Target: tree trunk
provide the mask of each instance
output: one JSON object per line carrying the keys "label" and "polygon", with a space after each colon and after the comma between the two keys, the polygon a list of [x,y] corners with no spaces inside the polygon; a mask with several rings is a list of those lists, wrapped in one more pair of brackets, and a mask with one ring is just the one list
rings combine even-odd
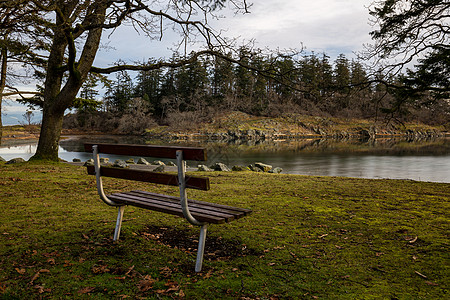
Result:
{"label": "tree trunk", "polygon": [[60,112],[52,112],[49,108],[44,108],[41,129],[39,141],[37,150],[35,154],[31,159],[34,160],[46,160],[59,161],[58,154],[59,142],[61,133],[64,114],[64,111]]}
{"label": "tree trunk", "polygon": [[0,146],[2,142],[3,127],[2,122],[2,102],[3,98],[2,94],[5,88],[6,84],[6,80],[7,62],[7,49],[5,45],[1,50],[0,57],[1,62],[0,79]]}
{"label": "tree trunk", "polygon": [[[71,15],[77,4],[77,1],[57,1],[62,15],[57,14],[55,32],[53,39],[47,66],[47,71],[44,89],[44,105],[42,123],[38,146],[35,155],[31,158],[34,160],[49,160],[58,161],[58,150],[64,114],[65,110],[72,106],[76,96],[91,68],[97,52],[100,43],[102,32],[102,27],[97,25],[104,23],[105,19],[106,9],[111,4],[107,1],[93,1],[92,4],[93,11],[86,17],[87,23],[83,25],[93,25],[93,28],[86,32],[86,37],[78,63],[76,63],[77,53],[76,42],[74,38],[73,31],[68,31],[67,27]],[[69,76],[64,80],[64,72],[60,68],[67,63],[68,72]]]}

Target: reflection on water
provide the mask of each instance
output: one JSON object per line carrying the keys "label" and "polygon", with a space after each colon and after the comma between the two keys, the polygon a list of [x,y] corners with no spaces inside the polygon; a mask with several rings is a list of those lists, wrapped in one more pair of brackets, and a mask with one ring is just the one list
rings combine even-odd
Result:
{"label": "reflection on water", "polygon": [[[91,158],[91,154],[83,152],[83,142],[92,141],[112,143],[153,144],[175,144],[187,146],[201,146],[207,148],[209,160],[208,164],[219,161],[231,165],[246,165],[256,162],[261,162],[283,168],[283,173],[326,176],[339,176],[369,178],[411,179],[425,181],[450,182],[450,139],[417,140],[381,139],[367,141],[322,139],[310,140],[306,139],[302,140],[273,142],[222,143],[216,142],[187,142],[147,141],[143,138],[131,137],[104,136],[100,137],[78,137],[61,141],[59,154],[62,159],[69,161],[76,157],[85,160]],[[7,148],[0,148],[0,156],[7,160],[16,157],[27,159],[32,156],[36,149],[36,145],[26,145]],[[105,155],[111,159],[116,159],[121,157]]]}

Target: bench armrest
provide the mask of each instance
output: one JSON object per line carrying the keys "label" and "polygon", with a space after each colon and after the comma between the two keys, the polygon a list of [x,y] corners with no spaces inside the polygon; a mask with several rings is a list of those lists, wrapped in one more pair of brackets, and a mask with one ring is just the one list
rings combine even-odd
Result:
{"label": "bench armrest", "polygon": [[177,162],[178,170],[178,180],[180,192],[180,201],[184,217],[188,220],[188,222],[194,225],[202,226],[204,223],[197,220],[192,216],[189,210],[188,203],[187,199],[188,201],[186,190],[186,180],[185,176],[186,168],[185,162],[183,159],[183,151],[181,150],[177,150],[176,153]]}
{"label": "bench armrest", "polygon": [[98,146],[93,144],[92,148],[93,152],[93,156],[95,171],[96,178],[97,188],[98,193],[102,201],[111,206],[121,206],[124,204],[120,204],[113,201],[107,197],[103,189],[102,181],[101,177],[100,168],[100,160],[98,152]]}

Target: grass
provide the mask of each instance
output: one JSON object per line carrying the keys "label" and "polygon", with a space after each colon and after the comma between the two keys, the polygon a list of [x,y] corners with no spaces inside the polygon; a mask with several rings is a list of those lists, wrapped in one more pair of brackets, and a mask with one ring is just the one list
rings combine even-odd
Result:
{"label": "grass", "polygon": [[[208,232],[204,269],[199,275],[193,272],[198,231],[183,219],[132,207],[126,208],[120,242],[113,244],[112,239],[116,210],[103,204],[96,194],[95,179],[86,175],[84,168],[61,164],[28,163],[13,165],[0,164],[0,299],[158,299],[162,298],[219,299],[442,299],[448,297],[449,267],[449,216],[450,184],[394,180],[372,180],[345,178],[266,174],[246,172],[233,173],[217,172],[205,174],[211,177],[211,191],[190,191],[191,198],[250,208],[254,211],[250,216],[224,225],[211,225]],[[137,188],[144,189],[144,184],[106,178],[104,184],[108,192]],[[177,195],[176,188],[146,185],[148,189]]]}

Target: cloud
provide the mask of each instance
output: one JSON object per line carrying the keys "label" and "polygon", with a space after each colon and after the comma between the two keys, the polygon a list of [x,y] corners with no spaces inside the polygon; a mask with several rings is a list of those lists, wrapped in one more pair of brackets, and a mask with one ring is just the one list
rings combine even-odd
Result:
{"label": "cloud", "polygon": [[[304,45],[309,51],[324,52],[332,56],[342,53],[350,56],[352,52],[361,50],[364,44],[370,41],[369,33],[371,29],[368,24],[369,12],[367,6],[371,4],[371,0],[313,0],[267,0],[255,2],[250,9],[251,13],[234,15],[233,11],[226,9],[217,13],[225,17],[218,20],[210,19],[209,24],[214,28],[224,30],[223,34],[230,38],[238,37],[242,40],[256,40],[256,47],[263,48],[268,47],[272,49],[278,48],[285,49],[293,48],[299,49]],[[111,36],[110,43],[117,50],[113,51],[100,50],[96,61],[96,65],[106,66],[120,59],[131,62],[163,57],[168,58],[173,54],[171,50],[179,39],[176,33],[171,32],[171,28],[167,27],[162,40],[151,40],[143,35],[138,35],[131,26],[118,28]],[[103,41],[107,42],[108,32],[105,32]]]}

